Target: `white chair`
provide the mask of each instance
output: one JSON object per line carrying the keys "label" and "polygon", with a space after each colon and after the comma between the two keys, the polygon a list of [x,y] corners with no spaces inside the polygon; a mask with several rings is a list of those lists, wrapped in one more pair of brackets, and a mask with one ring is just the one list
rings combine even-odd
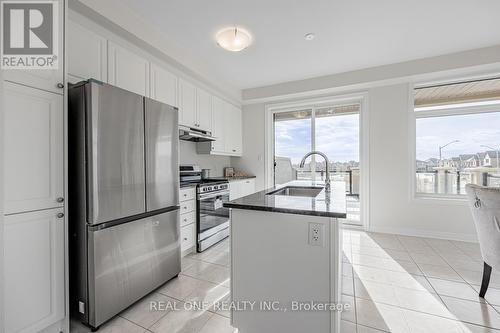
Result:
{"label": "white chair", "polygon": [[484,263],[482,283],[479,295],[483,298],[488,288],[492,267],[500,269],[500,188],[494,188],[475,185],[471,184],[466,184],[466,190],[477,233],[481,252]]}

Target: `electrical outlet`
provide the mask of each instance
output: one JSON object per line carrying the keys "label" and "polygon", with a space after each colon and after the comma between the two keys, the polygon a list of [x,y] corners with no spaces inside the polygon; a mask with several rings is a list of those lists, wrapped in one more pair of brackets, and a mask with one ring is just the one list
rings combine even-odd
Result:
{"label": "electrical outlet", "polygon": [[309,244],[315,246],[323,246],[324,244],[324,224],[314,223],[309,223]]}

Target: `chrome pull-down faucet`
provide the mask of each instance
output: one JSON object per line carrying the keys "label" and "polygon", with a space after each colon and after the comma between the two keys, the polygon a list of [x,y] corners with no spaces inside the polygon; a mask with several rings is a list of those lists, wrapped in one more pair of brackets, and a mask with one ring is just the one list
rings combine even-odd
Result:
{"label": "chrome pull-down faucet", "polygon": [[300,168],[304,168],[305,161],[308,157],[315,154],[323,157],[326,163],[326,168],[325,187],[325,191],[329,193],[330,191],[330,176],[329,167],[330,169],[329,163],[330,165],[329,160],[325,154],[319,151],[312,151],[308,153],[307,153],[302,159],[300,163]]}

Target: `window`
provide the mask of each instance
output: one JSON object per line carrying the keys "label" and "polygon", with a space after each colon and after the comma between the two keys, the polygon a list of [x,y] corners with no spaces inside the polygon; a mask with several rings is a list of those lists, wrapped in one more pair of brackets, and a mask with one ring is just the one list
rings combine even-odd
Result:
{"label": "window", "polygon": [[499,162],[500,146],[500,78],[464,82],[427,87],[422,87],[414,89],[414,112],[416,119],[416,193],[422,195],[443,195],[456,196],[465,195],[465,184],[470,183],[488,186],[495,186],[500,187],[500,166]]}
{"label": "window", "polygon": [[304,167],[300,168],[300,163],[304,155],[313,150],[321,151],[328,157],[329,161],[330,178],[334,181],[343,181],[346,185],[347,202],[348,212],[346,222],[360,225],[361,221],[360,214],[360,152],[360,103],[354,103],[343,105],[315,106],[298,110],[285,110],[273,112],[274,138],[274,183],[278,185],[294,180],[319,180],[324,181],[326,176],[326,162],[320,157],[314,154],[306,160]]}

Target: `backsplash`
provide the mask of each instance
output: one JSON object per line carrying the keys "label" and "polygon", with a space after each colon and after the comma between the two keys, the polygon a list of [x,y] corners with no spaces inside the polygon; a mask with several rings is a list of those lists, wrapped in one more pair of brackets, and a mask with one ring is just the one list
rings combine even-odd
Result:
{"label": "backsplash", "polygon": [[197,154],[196,149],[196,143],[187,141],[180,140],[180,164],[197,164],[202,168],[211,169],[210,174],[211,177],[219,177],[223,176],[223,171],[224,167],[230,166],[231,157]]}

